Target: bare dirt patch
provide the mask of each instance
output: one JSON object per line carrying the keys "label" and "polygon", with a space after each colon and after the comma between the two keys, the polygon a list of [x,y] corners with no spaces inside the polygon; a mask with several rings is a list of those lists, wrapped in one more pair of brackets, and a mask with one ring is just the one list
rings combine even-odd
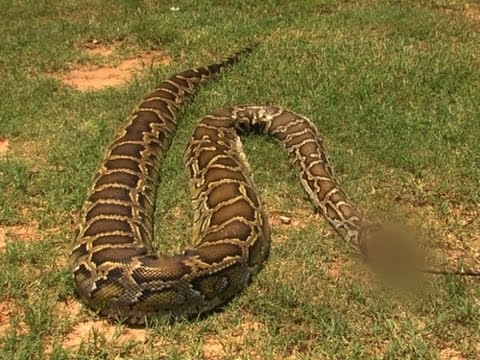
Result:
{"label": "bare dirt patch", "polygon": [[6,246],[6,241],[5,230],[4,228],[0,228],[0,252],[5,250]]}
{"label": "bare dirt patch", "polygon": [[480,4],[467,4],[465,7],[465,16],[476,20],[480,20]]}
{"label": "bare dirt patch", "polygon": [[[85,344],[99,337],[105,340],[105,346],[121,346],[125,344],[144,345],[147,341],[147,331],[143,329],[128,328],[111,324],[104,320],[85,320],[82,316],[82,304],[72,297],[68,297],[64,301],[57,304],[58,315],[63,318],[67,318],[72,325],[67,332],[59,341],[55,339],[55,344],[67,349],[75,351],[79,349],[82,344]],[[50,355],[53,349],[54,340],[50,339],[45,350],[45,355]]]}
{"label": "bare dirt patch", "polygon": [[7,232],[8,232],[10,236],[26,241],[32,241],[38,238],[37,229],[37,223],[33,223],[31,224],[27,224],[7,227]]}
{"label": "bare dirt patch", "polygon": [[9,144],[8,140],[0,137],[0,158],[5,157],[5,156],[9,150]]}
{"label": "bare dirt patch", "polygon": [[[88,321],[78,323],[72,327],[71,331],[61,340],[61,347],[72,350],[77,350],[83,342],[85,343],[97,336],[100,336],[105,339],[107,346],[119,346],[128,343],[145,344],[147,341],[147,331],[144,329],[133,329],[112,325],[105,321]],[[47,353],[50,351],[47,348]]]}
{"label": "bare dirt patch", "polygon": [[226,352],[224,346],[219,339],[215,338],[210,338],[205,341],[202,347],[203,356],[205,360],[220,360],[225,359],[226,355]]}
{"label": "bare dirt patch", "polygon": [[[89,65],[78,67],[66,73],[57,76],[61,82],[82,91],[95,90],[99,90],[107,87],[123,85],[133,78],[136,73],[152,66],[161,65],[166,65],[171,62],[171,58],[163,52],[157,51],[151,51],[153,52],[143,53],[134,58],[121,60],[116,66],[106,66],[93,67]],[[102,47],[89,50],[103,55],[113,53],[115,49],[112,47],[109,48]]]}
{"label": "bare dirt patch", "polygon": [[[5,336],[8,332],[10,328],[10,320],[13,314],[18,313],[18,306],[12,301],[6,300],[0,302],[0,337]],[[21,321],[20,324],[16,327],[17,331],[17,335],[21,335],[27,333],[27,325]]]}
{"label": "bare dirt patch", "polygon": [[466,359],[462,356],[461,352],[455,350],[455,349],[450,348],[446,348],[442,350],[441,350],[439,355],[439,359],[442,360],[462,360]]}
{"label": "bare dirt patch", "polygon": [[15,239],[19,239],[23,241],[30,242],[38,239],[38,225],[35,221],[34,223],[21,225],[0,227],[0,251],[4,251],[6,247],[7,239],[11,238]]}
{"label": "bare dirt patch", "polygon": [[80,302],[79,303],[76,299],[69,297],[62,302],[58,304],[58,313],[66,316],[73,320],[78,320],[79,317],[81,312],[82,306]]}

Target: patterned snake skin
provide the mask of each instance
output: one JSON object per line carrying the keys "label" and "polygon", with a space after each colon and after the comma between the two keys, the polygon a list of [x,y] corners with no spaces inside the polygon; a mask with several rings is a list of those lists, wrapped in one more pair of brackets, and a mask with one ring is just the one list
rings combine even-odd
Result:
{"label": "patterned snake skin", "polygon": [[314,203],[328,221],[344,239],[365,253],[364,234],[373,228],[363,224],[358,213],[335,181],[329,159],[314,125],[304,117],[277,106],[240,106],[214,112],[203,119],[194,130],[186,152],[185,159],[194,211],[193,238],[198,244],[179,255],[169,256],[154,253],[152,249],[153,215],[160,163],[176,128],[175,114],[183,100],[209,78],[237,61],[239,56],[250,50],[244,50],[219,63],[182,72],[161,83],[135,110],[109,146],[94,179],[85,202],[70,258],[72,271],[78,292],[85,303],[102,314],[111,318],[120,317],[132,324],[142,324],[146,318],[163,313],[193,315],[208,311],[218,306],[242,290],[263,263],[268,253],[270,242],[270,231],[243,152],[240,136],[253,132],[270,135],[279,140],[288,152],[291,161],[300,174],[300,181]]}

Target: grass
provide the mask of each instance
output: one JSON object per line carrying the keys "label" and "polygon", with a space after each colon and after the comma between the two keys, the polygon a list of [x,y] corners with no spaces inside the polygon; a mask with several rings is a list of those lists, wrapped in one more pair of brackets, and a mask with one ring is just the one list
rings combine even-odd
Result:
{"label": "grass", "polygon": [[[213,109],[239,103],[279,103],[312,119],[323,132],[339,177],[349,195],[369,217],[404,216],[416,225],[430,247],[449,260],[473,259],[480,245],[480,223],[474,220],[480,200],[480,102],[479,19],[466,14],[466,0],[383,1],[367,0],[353,2],[328,0],[282,1],[176,1],[177,12],[170,10],[173,2],[135,1],[22,1],[0,2],[2,44],[0,48],[0,137],[8,139],[12,150],[0,162],[0,226],[6,232],[7,246],[0,254],[0,315],[10,323],[0,339],[0,358],[7,359],[334,359],[445,359],[455,355],[468,360],[480,356],[480,285],[474,279],[430,278],[423,297],[395,296],[377,283],[352,252],[314,212],[284,155],[273,141],[254,136],[246,139],[246,148],[267,212],[290,215],[296,225],[274,224],[272,254],[254,282],[221,311],[201,320],[170,323],[160,320],[146,330],[143,344],[108,339],[102,331],[92,332],[76,350],[67,346],[79,325],[100,319],[84,308],[74,316],[63,306],[77,298],[65,263],[76,219],[90,180],[105,147],[113,133],[141,97],[166,76],[195,65],[206,64],[258,39],[260,46],[251,56],[205,87],[181,111],[181,123],[162,170],[162,182],[158,198],[157,245],[166,251],[178,251],[189,243],[190,210],[182,161],[183,148],[198,119]],[[108,42],[121,40],[120,52],[127,58],[139,51],[162,49],[173,57],[172,65],[155,68],[124,86],[93,92],[79,92],[62,84],[51,75],[91,61],[80,46],[93,38]],[[29,228],[34,237],[26,242],[25,234],[14,229]]]}

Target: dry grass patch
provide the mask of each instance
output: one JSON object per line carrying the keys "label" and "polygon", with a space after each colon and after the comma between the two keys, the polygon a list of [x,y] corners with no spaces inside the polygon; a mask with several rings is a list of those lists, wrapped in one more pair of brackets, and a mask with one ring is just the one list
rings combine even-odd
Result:
{"label": "dry grass patch", "polygon": [[268,218],[271,227],[280,229],[291,228],[299,230],[304,228],[313,222],[320,221],[324,221],[321,215],[315,213],[312,209],[308,208],[298,208],[294,211],[286,212],[279,210],[267,210]]}
{"label": "dry grass patch", "polygon": [[103,42],[96,39],[92,39],[92,40],[86,43],[82,46],[83,50],[87,55],[92,56],[97,56],[106,57],[111,55],[116,52],[121,44],[121,42],[117,41],[109,44]]}
{"label": "dry grass patch", "polygon": [[[417,179],[412,186],[402,189],[395,199],[400,206],[408,225],[408,229],[420,229],[419,239],[424,245],[428,258],[439,266],[446,266],[450,271],[461,267],[475,269],[480,269],[480,214],[477,208],[460,204],[448,195],[434,190],[434,185],[428,185]],[[421,234],[428,230],[429,235]]]}
{"label": "dry grass patch", "polygon": [[[262,332],[265,337],[265,328],[264,324],[252,320],[250,321],[245,321],[241,324],[237,326],[227,333],[220,335],[208,337],[203,343],[202,347],[203,359],[208,360],[221,360],[230,358],[234,355],[238,357],[235,358],[241,358],[246,355],[243,351],[245,349],[248,342],[256,342]],[[260,359],[262,358],[260,354],[257,355],[249,354],[249,359]]]}
{"label": "dry grass patch", "polygon": [[306,227],[313,222],[318,221],[323,221],[323,218],[319,214],[315,214],[311,209],[302,208],[298,208],[293,212],[287,212],[279,210],[268,209],[266,210],[269,224],[272,234],[272,239],[274,243],[281,244],[288,240],[289,236],[287,231],[295,230],[298,231]]}
{"label": "dry grass patch", "polygon": [[27,140],[19,142],[14,142],[12,145],[12,153],[21,158],[27,165],[30,171],[35,172],[41,169],[49,166],[48,154],[49,154],[51,150],[50,141],[42,139],[41,141],[36,140]]}
{"label": "dry grass patch", "polygon": [[[450,204],[449,210],[454,216],[454,220],[458,221],[463,227],[472,226],[473,228],[478,227],[478,223],[480,220],[480,211],[474,208],[462,206],[461,204]],[[480,232],[477,231],[480,229],[476,229],[477,235],[480,236]]]}
{"label": "dry grass patch", "polygon": [[447,13],[454,13],[458,15],[467,17],[476,20],[480,20],[480,4],[476,3],[468,3],[463,6],[463,5],[452,3],[453,4],[438,5],[436,6],[437,10]]}
{"label": "dry grass patch", "polygon": [[[460,266],[480,269],[480,228],[478,225],[477,216],[472,212],[467,215],[463,212],[459,213],[455,211],[449,211],[450,221],[439,228],[441,239],[435,239],[436,246],[432,249],[436,256],[435,257],[446,263],[449,269],[453,269]],[[433,224],[437,223],[441,221],[441,217],[430,208],[425,210],[425,219],[429,222]],[[455,224],[461,224],[457,227]],[[443,231],[442,228],[448,228]]]}
{"label": "dry grass patch", "polygon": [[346,266],[349,264],[347,264],[350,259],[346,259],[342,257],[338,256],[331,262],[325,264],[326,266],[326,272],[330,278],[336,281],[340,279],[343,279],[350,269]]}
{"label": "dry grass patch", "polygon": [[269,223],[272,228],[284,229],[289,228],[300,230],[313,223],[318,222],[325,222],[324,218],[312,208],[307,206],[296,206],[294,210],[284,211],[280,210],[276,207],[270,206],[268,205],[264,207],[267,214]]}
{"label": "dry grass patch", "polygon": [[171,209],[171,213],[175,219],[181,219],[185,217],[186,215],[185,210],[182,208],[178,206],[175,207]]}

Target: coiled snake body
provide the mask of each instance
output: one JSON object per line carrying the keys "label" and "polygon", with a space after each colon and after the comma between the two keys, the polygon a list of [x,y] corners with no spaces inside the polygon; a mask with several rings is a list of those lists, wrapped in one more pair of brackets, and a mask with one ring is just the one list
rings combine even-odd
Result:
{"label": "coiled snake body", "polygon": [[193,236],[197,244],[182,254],[171,256],[153,253],[152,247],[153,215],[159,168],[162,156],[167,149],[176,127],[175,113],[183,100],[203,82],[237,60],[243,51],[219,63],[182,72],[161,83],[135,110],[109,146],[93,181],[81,214],[81,218],[70,257],[71,267],[78,292],[85,303],[109,317],[121,317],[133,324],[143,323],[145,318],[160,313],[193,315],[208,311],[223,303],[241,290],[259,269],[268,254],[270,239],[269,227],[248,168],[239,136],[250,132],[267,134],[279,140],[288,152],[292,162],[300,174],[300,181],[312,200],[324,216],[343,238],[358,248],[362,248],[362,230],[369,228],[364,226],[358,213],[335,181],[329,159],[314,125],[304,117],[277,106],[238,106],[214,112],[204,118],[195,129],[188,146],[185,157],[194,211]]}

